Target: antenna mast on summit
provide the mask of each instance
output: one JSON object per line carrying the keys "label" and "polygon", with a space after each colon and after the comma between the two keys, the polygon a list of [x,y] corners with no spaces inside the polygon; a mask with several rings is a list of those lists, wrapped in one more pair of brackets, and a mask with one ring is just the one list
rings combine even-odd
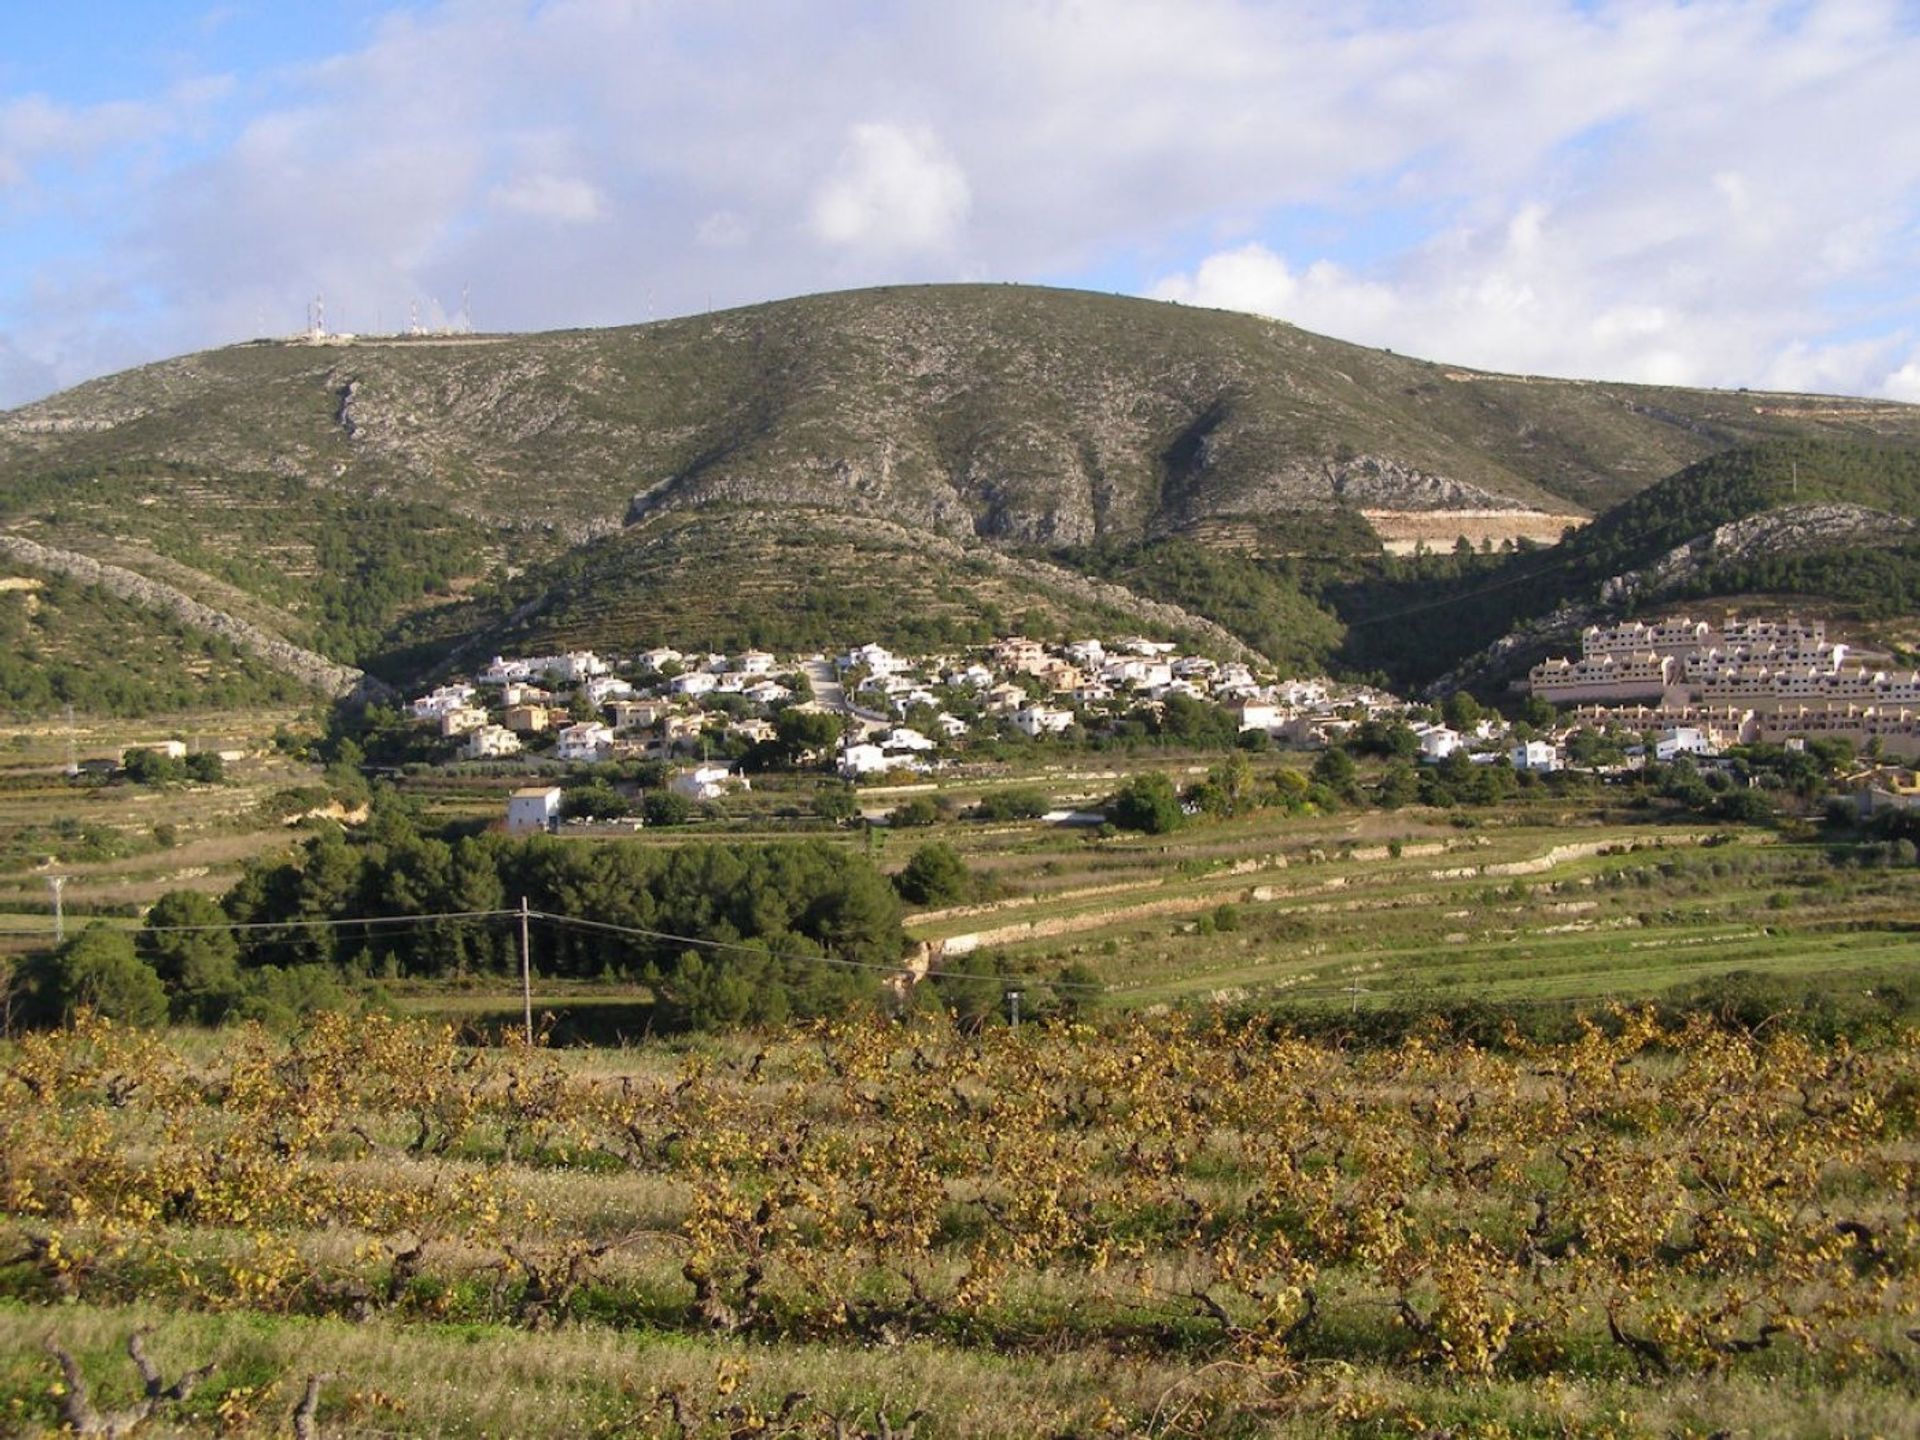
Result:
{"label": "antenna mast on summit", "polygon": [[309,305],[308,328],[309,337],[313,339],[325,338],[326,332],[324,294],[316,293]]}
{"label": "antenna mast on summit", "polygon": [[461,308],[461,327],[463,331],[471,333],[473,327],[470,304],[470,285],[463,284]]}

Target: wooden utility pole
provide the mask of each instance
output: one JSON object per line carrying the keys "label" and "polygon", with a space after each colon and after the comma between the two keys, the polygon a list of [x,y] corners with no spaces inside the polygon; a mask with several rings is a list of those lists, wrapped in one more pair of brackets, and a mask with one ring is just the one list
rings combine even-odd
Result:
{"label": "wooden utility pole", "polygon": [[520,952],[523,988],[523,1000],[525,1035],[527,1041],[530,1046],[534,1039],[531,994],[531,971],[529,921],[530,916],[528,898],[523,895],[520,902]]}

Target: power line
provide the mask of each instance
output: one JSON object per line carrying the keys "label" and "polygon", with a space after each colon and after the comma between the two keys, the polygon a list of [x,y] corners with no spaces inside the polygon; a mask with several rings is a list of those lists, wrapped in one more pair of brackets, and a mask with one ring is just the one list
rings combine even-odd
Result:
{"label": "power line", "polygon": [[[534,910],[533,917],[563,924],[716,950],[734,951],[772,958],[894,974],[907,973],[905,966],[853,960],[834,956],[775,951],[745,942],[731,942],[688,936]],[[1060,981],[1034,976],[1002,975],[971,975],[964,972],[928,968],[924,973],[929,978],[977,979],[1034,984],[1053,989],[1101,991],[1105,986]]]}
{"label": "power line", "polygon": [[[897,975],[911,972],[903,965],[775,950],[742,941],[731,942],[530,909],[525,918],[602,932],[716,951],[734,952],[800,963],[813,963],[848,969]],[[425,925],[457,920],[520,919],[523,913],[519,908],[348,918],[300,918],[277,921],[228,922],[142,926],[137,933],[175,933],[285,931],[324,928]],[[1002,983],[1036,985],[1055,990],[1098,992],[1108,987],[1028,975],[979,975],[930,967],[922,973],[928,978],[983,979]],[[42,930],[0,929],[0,935],[44,935]],[[287,935],[255,943],[298,943],[299,935]]]}

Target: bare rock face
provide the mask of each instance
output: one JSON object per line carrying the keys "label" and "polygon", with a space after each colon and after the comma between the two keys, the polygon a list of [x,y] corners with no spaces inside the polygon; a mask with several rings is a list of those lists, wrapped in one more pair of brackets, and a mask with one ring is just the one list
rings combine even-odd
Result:
{"label": "bare rock face", "polygon": [[1381,455],[1361,455],[1349,460],[1329,461],[1326,467],[1332,498],[1356,508],[1409,511],[1508,510],[1527,508],[1478,486],[1417,468]]}
{"label": "bare rock face", "polygon": [[1889,513],[1850,503],[1823,503],[1778,508],[1723,525],[1676,548],[1646,567],[1607,579],[1600,590],[1603,605],[1616,605],[1637,599],[1657,598],[1692,580],[1716,564],[1829,548],[1851,543],[1873,546],[1920,531],[1916,522]]}

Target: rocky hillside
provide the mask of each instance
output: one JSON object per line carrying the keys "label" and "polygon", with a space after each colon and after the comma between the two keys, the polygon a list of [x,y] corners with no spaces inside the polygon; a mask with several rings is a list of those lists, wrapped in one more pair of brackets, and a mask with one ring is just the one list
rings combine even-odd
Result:
{"label": "rocky hillside", "polygon": [[642,327],[508,337],[385,338],[331,344],[259,343],[194,355],[91,383],[0,418],[0,484],[28,476],[170,462],[220,474],[269,474],[362,494],[391,494],[491,521],[548,525],[574,539],[611,531],[662,511],[726,503],[795,504],[873,515],[947,535],[1046,545],[1149,538],[1215,519],[1330,507],[1391,512],[1516,510],[1592,514],[1708,454],[1760,436],[1816,432],[1920,435],[1920,412],[1899,405],[1504,377],[1368,350],[1256,317],[1091,294],[1005,286],[941,286],[830,294]]}
{"label": "rocky hillside", "polygon": [[[0,417],[0,535],[112,567],[158,586],[141,601],[331,692],[359,683],[338,664],[404,683],[437,666],[455,645],[786,637],[807,643],[964,637],[1024,619],[1061,627],[1112,625],[1250,644],[1292,667],[1339,663],[1396,675],[1431,668],[1564,601],[1562,575],[1588,586],[1659,561],[1662,587],[1690,570],[1662,555],[1752,510],[1697,515],[1657,482],[1766,445],[1920,446],[1920,409],[1887,403],[1487,375],[1355,346],[1254,317],[1100,295],[1006,286],[940,286],[818,296],[642,327],[520,336],[383,337],[241,344],[105,378]],[[1459,608],[1473,574],[1441,575],[1411,552],[1544,539],[1598,516],[1548,567],[1520,556],[1499,583],[1513,604]],[[1790,523],[1721,556],[1778,568],[1808,529]],[[1388,645],[1367,638],[1410,602],[1440,608],[1448,623],[1393,626]],[[1864,495],[1805,496],[1901,513]]]}

